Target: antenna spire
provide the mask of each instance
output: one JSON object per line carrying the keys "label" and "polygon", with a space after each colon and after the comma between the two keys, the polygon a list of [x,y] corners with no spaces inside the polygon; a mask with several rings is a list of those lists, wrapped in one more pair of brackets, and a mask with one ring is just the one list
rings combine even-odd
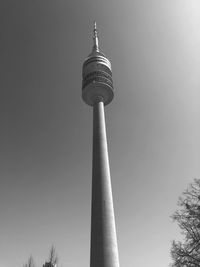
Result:
{"label": "antenna spire", "polygon": [[94,21],[93,37],[93,43],[94,41],[93,49],[93,53],[94,51],[99,52],[99,47],[98,34],[96,21]]}

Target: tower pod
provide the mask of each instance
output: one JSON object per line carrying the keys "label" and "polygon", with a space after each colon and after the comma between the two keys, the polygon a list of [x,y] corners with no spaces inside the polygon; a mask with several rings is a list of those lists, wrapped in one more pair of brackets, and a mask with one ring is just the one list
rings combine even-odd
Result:
{"label": "tower pod", "polygon": [[94,39],[93,51],[84,62],[82,72],[82,97],[85,103],[86,103],[92,107],[99,97],[104,102],[104,106],[110,103],[114,97],[111,64],[110,62],[103,53],[99,51],[97,31],[95,23],[93,41]]}

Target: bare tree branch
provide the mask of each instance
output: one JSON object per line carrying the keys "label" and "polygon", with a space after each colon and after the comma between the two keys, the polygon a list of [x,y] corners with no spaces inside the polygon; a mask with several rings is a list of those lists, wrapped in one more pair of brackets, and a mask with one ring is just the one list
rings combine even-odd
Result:
{"label": "bare tree branch", "polygon": [[188,189],[184,191],[181,197],[179,198],[178,203],[179,209],[172,215],[172,219],[177,222],[179,226],[184,237],[184,241],[180,242],[172,241],[171,253],[172,261],[171,267],[200,267],[200,179],[194,179],[194,182],[190,185],[189,185]]}
{"label": "bare tree branch", "polygon": [[35,267],[35,264],[32,256],[30,256],[27,263],[22,266],[24,267]]}

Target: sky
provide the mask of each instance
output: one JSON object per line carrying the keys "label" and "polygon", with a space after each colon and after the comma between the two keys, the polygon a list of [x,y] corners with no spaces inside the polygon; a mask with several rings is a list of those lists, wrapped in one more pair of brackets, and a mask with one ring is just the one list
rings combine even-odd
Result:
{"label": "sky", "polygon": [[168,267],[171,261],[170,248],[172,240],[181,238],[180,230],[170,217],[177,208],[177,201],[182,192],[194,178],[200,178],[200,123],[199,119],[200,107],[200,0],[101,0],[70,1],[64,0],[2,0],[0,6],[0,71],[1,75],[0,84],[0,183],[0,267],[22,266],[32,254],[37,267],[42,266],[47,259],[51,245],[55,246],[61,267],[89,267],[92,143],[92,109],[81,100],[82,65],[92,48],[92,35],[93,21],[96,20],[99,31],[100,47],[112,63],[115,97],[112,103],[105,107],[108,144],[120,262],[121,266],[132,267]]}

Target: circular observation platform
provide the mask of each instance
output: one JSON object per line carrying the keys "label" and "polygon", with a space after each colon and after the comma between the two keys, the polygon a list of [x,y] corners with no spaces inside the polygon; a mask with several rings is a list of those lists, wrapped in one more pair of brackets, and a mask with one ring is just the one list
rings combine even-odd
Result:
{"label": "circular observation platform", "polygon": [[112,76],[111,64],[109,60],[106,58],[104,54],[98,51],[94,51],[94,52],[90,54],[88,58],[84,61],[82,72],[82,97],[85,103],[91,106],[92,106],[100,99],[104,102],[104,106],[105,105],[109,104],[112,100],[114,96],[114,92]]}

